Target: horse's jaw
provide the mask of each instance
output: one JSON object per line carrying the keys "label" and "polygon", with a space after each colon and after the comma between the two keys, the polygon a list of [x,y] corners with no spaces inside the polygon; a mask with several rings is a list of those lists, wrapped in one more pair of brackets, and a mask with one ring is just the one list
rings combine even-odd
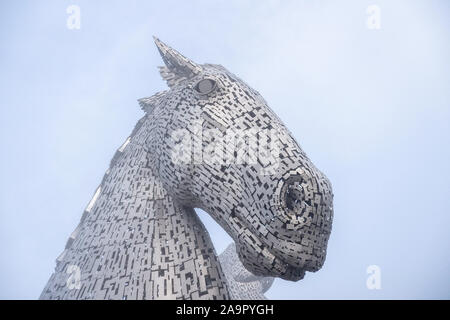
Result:
{"label": "horse's jaw", "polygon": [[[253,233],[243,220],[233,210],[229,213],[225,213],[222,208],[217,208],[210,210],[203,208],[203,210],[209,213],[224,229],[233,239],[236,245],[236,251],[240,260],[246,269],[254,275],[264,277],[278,277],[286,280],[295,281],[302,280],[306,272],[301,268],[297,268],[288,264],[280,258],[273,254],[267,245],[260,241],[260,237]],[[225,221],[220,219],[224,215],[230,217]]]}
{"label": "horse's jaw", "polygon": [[[279,257],[273,254],[268,247],[260,242],[252,242],[250,245],[245,239],[239,238],[236,243],[238,256],[245,267],[252,273],[257,276],[266,277],[277,277],[291,281],[298,281],[304,278],[306,271],[304,268],[293,266],[287,263]],[[254,245],[257,244],[258,250],[254,250]],[[257,237],[251,237],[254,239]]]}
{"label": "horse's jaw", "polygon": [[[268,238],[267,233],[254,229],[244,216],[248,216],[245,208],[240,207],[239,211],[236,206],[230,212],[218,207],[211,208],[203,207],[203,210],[209,213],[224,229],[233,239],[236,244],[236,251],[244,267],[255,276],[268,277],[276,277],[290,281],[297,281],[302,280],[307,272],[315,272],[321,269],[325,261],[326,255],[326,247],[330,234],[331,230],[311,230],[311,232],[317,233],[318,237],[317,241],[325,244],[321,251],[310,260],[296,260],[294,261],[284,258],[282,247],[290,247],[295,253],[309,251],[309,246],[302,246],[302,244],[278,238]],[[222,217],[228,217],[225,221]],[[304,232],[309,232],[305,228]]]}

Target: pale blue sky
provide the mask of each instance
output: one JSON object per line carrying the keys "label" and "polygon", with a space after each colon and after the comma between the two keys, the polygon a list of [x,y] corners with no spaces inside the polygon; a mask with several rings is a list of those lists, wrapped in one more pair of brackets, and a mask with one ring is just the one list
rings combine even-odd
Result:
{"label": "pale blue sky", "polygon": [[[126,138],[142,113],[135,100],[166,88],[155,67],[162,63],[151,37],[155,35],[195,61],[222,64],[260,92],[292,132],[311,159],[332,180],[335,196],[335,219],[324,268],[299,282],[289,282],[277,279],[267,294],[272,299],[354,298],[359,299],[450,298],[450,154],[449,150],[450,136],[450,2],[443,0],[335,1],[329,0],[297,1],[114,1],[98,0],[44,1],[4,1],[0,5],[0,135],[1,139],[0,182],[0,298],[37,298],[53,270],[55,261],[105,172],[115,151]],[[210,231],[218,253],[226,247],[231,239],[204,213],[199,213]],[[81,7],[81,30],[68,30],[66,9],[71,3]],[[374,3],[381,8],[381,30],[368,30],[366,8]],[[381,290],[368,290],[366,268],[374,264],[381,268]]]}

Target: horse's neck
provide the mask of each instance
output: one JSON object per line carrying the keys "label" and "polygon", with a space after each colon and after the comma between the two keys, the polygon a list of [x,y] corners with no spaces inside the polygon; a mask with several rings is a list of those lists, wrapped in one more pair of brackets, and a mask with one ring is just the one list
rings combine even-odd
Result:
{"label": "horse's neck", "polygon": [[227,299],[228,295],[225,278],[220,267],[214,248],[207,232],[193,209],[180,206],[169,196],[159,180],[154,174],[152,168],[147,167],[147,159],[144,144],[147,128],[138,124],[132,135],[122,147],[117,151],[103,180],[85,211],[80,224],[71,236],[62,255],[57,260],[57,267],[40,297],[44,299],[171,299]]}

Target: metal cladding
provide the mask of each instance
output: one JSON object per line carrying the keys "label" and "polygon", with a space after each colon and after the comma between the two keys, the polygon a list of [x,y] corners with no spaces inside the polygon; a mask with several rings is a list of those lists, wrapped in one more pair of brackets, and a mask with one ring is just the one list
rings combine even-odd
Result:
{"label": "metal cladding", "polygon": [[[307,271],[319,271],[325,260],[327,243],[331,231],[333,212],[331,183],[312,163],[287,129],[269,107],[261,95],[220,65],[194,63],[156,38],[156,44],[165,64],[159,71],[170,89],[138,101],[145,113],[123,145],[118,149],[100,185],[83,213],[80,223],[70,237],[62,254],[58,257],[55,271],[41,294],[41,299],[197,299],[262,298],[272,276],[294,281],[302,279]],[[193,209],[202,208],[233,238],[236,247],[224,253],[234,262],[236,254],[242,263],[239,270],[231,268],[226,259],[219,261],[207,231]]]}

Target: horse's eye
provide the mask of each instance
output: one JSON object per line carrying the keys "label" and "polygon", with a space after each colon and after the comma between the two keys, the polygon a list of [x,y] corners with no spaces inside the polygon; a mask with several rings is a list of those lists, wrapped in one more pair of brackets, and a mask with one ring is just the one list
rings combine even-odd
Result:
{"label": "horse's eye", "polygon": [[210,93],[216,89],[216,83],[214,80],[210,79],[202,79],[195,85],[194,89],[199,93],[203,95],[206,95]]}

